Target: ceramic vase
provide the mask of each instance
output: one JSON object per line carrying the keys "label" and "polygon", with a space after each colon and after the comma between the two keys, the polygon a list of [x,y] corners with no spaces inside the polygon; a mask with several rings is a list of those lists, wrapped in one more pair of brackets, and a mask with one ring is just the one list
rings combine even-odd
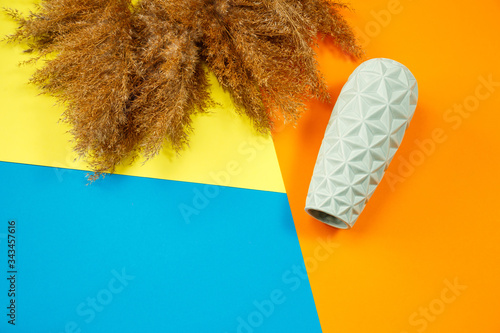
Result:
{"label": "ceramic vase", "polygon": [[307,196],[305,210],[313,217],[331,226],[344,229],[351,228],[354,224],[377,187],[399,146],[416,108],[418,91],[416,79],[405,66],[393,60],[380,58],[363,62],[351,75],[341,91],[328,124],[318,155]]}

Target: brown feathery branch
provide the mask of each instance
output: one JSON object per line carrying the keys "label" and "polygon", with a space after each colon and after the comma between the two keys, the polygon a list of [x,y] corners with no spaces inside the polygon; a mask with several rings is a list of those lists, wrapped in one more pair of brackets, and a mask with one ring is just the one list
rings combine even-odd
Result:
{"label": "brown feathery branch", "polygon": [[350,28],[340,13],[345,4],[330,0],[141,0],[134,6],[130,0],[41,0],[35,11],[24,17],[15,10],[6,11],[18,24],[18,30],[7,41],[27,42],[34,61],[44,57],[45,65],[36,70],[31,80],[45,93],[56,97],[66,107],[62,118],[70,124],[77,153],[88,161],[95,172],[92,180],[104,172],[112,172],[123,159],[141,154],[148,159],[156,155],[166,143],[178,152],[188,143],[192,114],[206,111],[212,104],[205,68],[212,71],[226,92],[230,93],[237,111],[248,116],[260,132],[268,133],[277,117],[294,122],[306,108],[306,102],[311,98],[328,100],[327,86],[318,68],[314,47],[318,36],[330,39],[346,53],[359,58],[362,53]]}

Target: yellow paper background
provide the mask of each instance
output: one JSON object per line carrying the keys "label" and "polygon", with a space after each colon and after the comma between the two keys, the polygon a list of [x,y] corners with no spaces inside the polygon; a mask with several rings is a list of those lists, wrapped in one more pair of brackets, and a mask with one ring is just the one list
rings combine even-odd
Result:
{"label": "yellow paper background", "polygon": [[[155,158],[147,162],[137,160],[131,166],[127,163],[117,169],[118,174],[211,184],[279,192],[285,191],[272,139],[256,132],[247,117],[236,114],[230,96],[224,92],[213,75],[210,75],[212,98],[221,105],[212,109],[210,113],[193,116],[193,132],[190,138],[190,146],[178,156],[172,151],[166,148]],[[3,42],[0,47],[0,160],[3,161],[82,170],[89,170],[84,160],[75,160],[76,156],[72,151],[71,136],[68,132],[68,125],[58,121],[63,111],[63,107],[55,105],[56,99],[40,94],[36,87],[27,83],[35,68],[34,64],[19,66],[20,62],[29,59],[22,46]],[[0,37],[14,32],[16,24],[2,12],[0,16]],[[0,7],[13,7],[24,12],[34,8],[32,0],[11,2],[0,0]]]}

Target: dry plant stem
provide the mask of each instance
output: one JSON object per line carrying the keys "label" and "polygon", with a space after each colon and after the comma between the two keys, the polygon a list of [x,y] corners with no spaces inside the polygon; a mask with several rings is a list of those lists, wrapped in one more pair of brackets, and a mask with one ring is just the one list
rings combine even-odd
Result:
{"label": "dry plant stem", "polygon": [[142,0],[133,6],[130,0],[41,0],[35,11],[24,17],[14,10],[6,10],[18,23],[18,30],[8,39],[12,41],[27,42],[34,61],[45,57],[46,63],[34,73],[32,80],[44,93],[55,96],[66,107],[62,118],[71,125],[76,152],[87,160],[96,174],[91,178],[97,178],[102,172],[113,172],[118,164],[128,157],[134,157],[139,153],[148,158],[155,156],[165,144],[179,152],[188,142],[192,115],[198,112],[205,112],[213,103],[210,97],[206,68],[214,73],[220,84],[231,96],[237,111],[248,116],[260,132],[268,133],[277,117],[294,122],[306,108],[306,101],[311,98],[328,100],[327,88],[316,61],[314,48],[318,36],[330,39],[350,56],[359,57],[362,53],[351,30],[339,12],[346,5],[328,0]]}
{"label": "dry plant stem", "polygon": [[128,132],[130,113],[127,107],[137,60],[133,45],[132,18],[129,1],[52,0],[43,2],[36,13],[32,13],[25,19],[15,17],[20,23],[19,31],[11,38],[27,40],[32,50],[43,56],[51,55],[42,67],[35,72],[31,81],[39,86],[44,93],[55,96],[66,108],[62,119],[71,125],[75,150],[79,155],[87,158],[93,170],[97,172],[113,171],[115,166],[133,151],[135,144],[135,137]]}
{"label": "dry plant stem", "polygon": [[139,57],[141,61],[138,67],[139,71],[136,93],[137,97],[131,104],[134,126],[140,137],[140,148],[147,159],[159,153],[165,138],[177,152],[188,142],[188,134],[190,130],[191,115],[197,112],[204,112],[211,103],[207,77],[199,57],[199,49],[196,44],[197,36],[188,29],[180,29],[175,23],[171,21],[168,9],[164,1],[151,0],[146,2],[142,2],[137,12],[137,31],[142,38],[139,45]]}

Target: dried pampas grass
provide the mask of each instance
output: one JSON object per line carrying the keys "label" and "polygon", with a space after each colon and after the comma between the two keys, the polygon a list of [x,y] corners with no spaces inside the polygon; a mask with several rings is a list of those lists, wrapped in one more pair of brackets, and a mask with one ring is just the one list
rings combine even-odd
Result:
{"label": "dried pampas grass", "polygon": [[210,98],[206,68],[213,72],[224,89],[230,93],[237,111],[248,116],[260,132],[267,132],[273,127],[273,119],[280,117],[294,122],[305,108],[305,101],[311,98],[328,99],[326,85],[317,67],[314,48],[318,36],[331,39],[348,55],[358,58],[362,53],[351,30],[338,11],[346,6],[330,0],[143,0],[134,5],[128,0],[42,0],[35,11],[24,17],[14,10],[6,10],[18,23],[18,30],[7,40],[29,43],[28,52],[34,53],[33,62],[43,57],[48,62],[34,73],[32,80],[44,93],[57,97],[66,107],[62,118],[71,125],[76,152],[87,160],[95,173],[94,178],[105,172],[113,172],[116,166],[126,158],[140,154],[149,159],[157,154],[165,142],[178,152],[187,144],[192,114],[204,112],[214,103]]}

